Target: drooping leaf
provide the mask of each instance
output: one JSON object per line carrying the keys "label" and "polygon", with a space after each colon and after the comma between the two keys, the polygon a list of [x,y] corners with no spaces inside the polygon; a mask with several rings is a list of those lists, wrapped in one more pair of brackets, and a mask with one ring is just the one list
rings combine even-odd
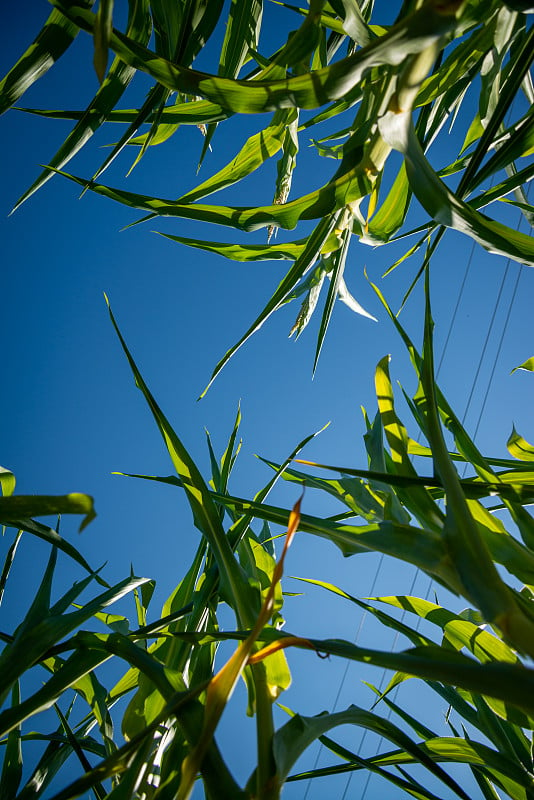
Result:
{"label": "drooping leaf", "polygon": [[79,527],[81,532],[96,516],[93,505],[93,500],[90,496],[79,493],[72,493],[64,496],[25,496],[21,495],[4,497],[0,498],[0,522],[5,525],[24,527],[24,525],[19,525],[19,521],[27,517],[66,514],[84,514],[84,519]]}

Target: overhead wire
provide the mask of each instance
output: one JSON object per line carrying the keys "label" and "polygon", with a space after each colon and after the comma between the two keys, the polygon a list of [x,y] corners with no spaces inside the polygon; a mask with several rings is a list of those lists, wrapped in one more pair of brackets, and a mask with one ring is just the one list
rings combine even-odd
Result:
{"label": "overhead wire", "polygon": [[[484,412],[500,355],[511,316],[513,307],[519,286],[524,270],[524,265],[518,265],[513,291],[509,302],[506,316],[500,338],[498,344],[496,355],[494,360],[485,392],[483,402],[478,416],[473,438],[476,438]],[[520,212],[517,230],[519,231],[524,220],[524,216]],[[529,184],[526,193],[526,199],[529,200],[530,196],[531,184]],[[508,259],[507,270],[510,265],[510,259]]]}
{"label": "overhead wire", "polygon": [[[339,702],[342,690],[344,686],[351,663],[347,659],[332,708],[335,712]],[[374,574],[369,594],[374,594],[378,578],[384,559],[384,554],[381,554]],[[368,611],[363,611],[353,640],[353,644],[357,644],[366,618],[368,614]],[[312,769],[316,769],[322,752],[324,748],[321,742],[316,754]],[[306,785],[305,792],[302,800],[306,800],[311,787],[312,779],[310,778]]]}
{"label": "overhead wire", "polygon": [[473,438],[476,438],[483,415],[495,373],[508,325],[510,319],[513,306],[523,271],[520,265],[517,273],[513,291],[502,332],[500,338],[496,354],[484,396],[483,402],[478,417],[474,432]]}

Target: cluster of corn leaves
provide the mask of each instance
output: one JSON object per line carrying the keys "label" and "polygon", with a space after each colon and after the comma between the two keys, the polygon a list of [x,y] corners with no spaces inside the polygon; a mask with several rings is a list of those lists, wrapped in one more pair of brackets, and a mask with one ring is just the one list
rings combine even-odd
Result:
{"label": "cluster of corn leaves", "polygon": [[[206,483],[151,394],[116,328],[137,384],[149,404],[176,471],[175,477],[136,476],[175,485],[186,493],[202,541],[190,569],[166,603],[159,620],[146,622],[154,582],[132,576],[110,588],[58,533],[22,515],[72,512],[94,514],[90,498],[13,498],[14,478],[8,470],[1,473],[4,496],[0,511],[2,522],[19,529],[2,571],[1,588],[3,595],[22,530],[39,536],[53,546],[51,558],[32,606],[13,634],[1,634],[5,644],[0,660],[4,706],[0,719],[5,754],[1,785],[5,797],[41,797],[71,752],[79,758],[83,776],[54,797],[66,799],[91,789],[96,797],[188,797],[199,771],[209,797],[277,797],[285,780],[306,779],[368,768],[415,797],[434,798],[434,794],[405,771],[408,764],[419,763],[461,797],[468,796],[439,764],[450,761],[468,763],[485,797],[495,797],[495,787],[513,798],[531,798],[534,786],[530,738],[534,723],[534,673],[521,659],[534,656],[532,593],[534,585],[533,522],[525,508],[534,496],[533,448],[514,430],[508,445],[514,460],[483,458],[433,381],[431,316],[428,307],[422,356],[396,320],[421,383],[409,406],[430,447],[411,440],[396,411],[387,358],[378,363],[376,377],[378,412],[372,423],[366,415],[368,470],[314,465],[340,473],[334,480],[304,473],[290,466],[308,440],[301,442],[282,465],[271,464],[275,475],[251,502],[230,495],[227,484],[238,452],[239,414],[225,452],[218,463],[208,438],[212,467],[211,482]],[[405,596],[378,598],[381,602],[435,623],[443,636],[437,642],[412,625],[331,585],[313,581],[375,615],[379,621],[404,635],[413,647],[400,653],[379,652],[338,640],[314,640],[281,630],[281,562],[275,563],[268,522],[327,538],[349,556],[374,549],[416,565],[448,589],[467,598],[473,607],[460,614],[423,599]],[[291,646],[377,665],[397,671],[380,699],[402,718],[402,727],[373,712],[355,707],[310,719],[296,714],[279,731],[272,730],[272,704],[290,682],[284,651]],[[240,675],[247,681],[250,708],[258,719],[258,767],[245,788],[236,785],[213,738],[221,714]],[[465,721],[470,730],[443,738],[389,699],[389,691],[410,676],[422,677]],[[347,510],[325,520],[266,504],[267,495],[279,477],[335,496]],[[394,747],[367,760],[327,736],[332,729],[349,723],[377,732]],[[52,605],[51,590],[58,549],[76,560],[89,574]],[[291,768],[305,749],[317,738],[338,758],[334,766],[290,776]],[[22,724],[53,705],[59,726],[52,734],[21,733]],[[21,786],[24,742],[38,738],[48,744],[28,780]],[[113,688],[106,689],[94,671],[111,657],[127,663],[126,672]],[[133,590],[138,613],[135,626],[124,616],[105,612],[107,606]],[[38,691],[21,699],[19,681],[33,668],[49,674]],[[121,721],[126,744],[115,741],[112,706],[127,693],[131,698]],[[224,639],[242,640],[232,657],[218,672],[215,666],[216,645]],[[227,604],[234,610],[237,631],[221,633],[217,619],[219,604]],[[433,459],[434,476],[420,476],[412,464],[411,455]],[[506,508],[522,539],[513,537],[493,512]],[[75,601],[96,580],[105,590],[82,605]],[[454,460],[472,465],[474,477],[460,480],[453,465]],[[438,414],[455,439],[456,451],[445,449]],[[516,580],[509,586],[494,566],[497,562]],[[103,632],[83,628],[89,619],[101,621]],[[258,536],[250,525],[255,518],[268,523]],[[74,696],[87,707],[85,716],[75,715]],[[481,742],[472,737],[473,727],[482,733]]]}
{"label": "cluster of corn leaves", "polygon": [[[327,286],[316,350],[316,363],[338,297],[356,312],[370,316],[348,290],[344,278],[350,244],[383,245],[400,236],[414,196],[429,216],[419,230],[421,237],[394,266],[417,251],[432,236],[432,254],[448,227],[462,232],[489,250],[533,266],[534,248],[531,238],[480,212],[510,195],[531,223],[532,209],[522,189],[532,176],[533,165],[522,160],[533,151],[532,102],[534,91],[529,70],[534,52],[534,33],[528,23],[529,0],[404,0],[394,25],[376,24],[373,0],[312,0],[307,7],[256,0],[233,0],[228,9],[222,0],[182,0],[176,3],[146,0],[130,0],[123,32],[113,27],[113,0],[101,0],[95,12],[91,4],[53,0],[54,10],[39,36],[0,84],[0,113],[18,102],[26,89],[59,59],[81,30],[93,36],[95,67],[102,85],[85,110],[24,109],[52,118],[76,120],[71,133],[16,205],[23,203],[68,163],[106,121],[122,125],[124,132],[93,176],[81,177],[62,173],[85,188],[144,212],[143,220],[166,216],[209,223],[244,232],[266,228],[266,244],[231,243],[171,236],[181,243],[241,261],[284,259],[292,264],[257,318],[215,367],[212,381],[236,350],[282,305],[300,296],[303,300],[292,331],[299,335],[316,309],[323,284]],[[220,170],[175,200],[138,194],[98,182],[106,169],[127,146],[135,146],[134,166],[150,148],[181,134],[181,125],[196,125],[204,135],[199,161],[217,141],[216,128],[237,114],[256,115],[261,125]],[[276,156],[278,161],[272,204],[237,207],[205,202],[205,198],[243,180]],[[332,176],[300,197],[289,196],[300,144],[311,140],[318,158],[332,158]],[[448,136],[449,123],[464,108],[471,112],[462,148],[436,170],[425,155],[436,138]],[[124,92],[139,71],[154,80],[140,109],[117,108]],[[287,14],[293,14],[298,25],[273,53],[260,52],[262,28],[281,30]],[[211,50],[222,27],[222,45],[212,55],[212,73],[196,70],[196,57]],[[278,243],[271,238],[276,229],[294,230],[299,225],[308,231],[304,237]],[[388,157],[394,149],[403,156],[400,168],[388,170]]]}
{"label": "cluster of corn leaves", "polygon": [[[206,483],[154,400],[121,339],[138,385],[149,403],[176,470],[175,478],[158,478],[184,489],[203,539],[196,558],[155,622],[146,622],[153,582],[131,577],[111,588],[57,532],[30,518],[48,513],[93,513],[91,498],[80,494],[57,498],[13,498],[13,477],[5,470],[0,521],[19,530],[7,557],[0,584],[3,595],[22,530],[48,541],[54,548],[38,594],[15,632],[2,634],[0,734],[5,751],[0,797],[40,797],[73,752],[84,776],[55,797],[67,799],[91,790],[98,797],[188,797],[199,773],[208,797],[277,797],[281,787],[291,771],[300,754],[318,737],[343,762],[319,774],[366,768],[416,797],[436,796],[404,770],[407,764],[422,764],[462,798],[467,794],[438,763],[458,760],[470,765],[484,797],[496,797],[497,788],[515,799],[534,796],[530,741],[534,712],[532,671],[522,660],[534,656],[532,597],[533,525],[525,506],[532,500],[532,447],[515,431],[508,446],[516,460],[483,458],[434,384],[432,359],[432,325],[429,307],[422,356],[391,314],[410,352],[421,385],[409,407],[429,446],[416,445],[398,419],[386,359],[377,367],[378,416],[367,424],[368,470],[341,469],[333,481],[289,468],[303,442],[252,502],[229,495],[228,480],[237,452],[237,423],[220,463],[212,456],[212,479]],[[381,246],[399,235],[414,195],[430,216],[408,256],[427,243],[425,265],[448,226],[463,232],[490,250],[533,265],[533,241],[479,211],[510,194],[530,222],[533,214],[521,187],[531,178],[532,166],[514,163],[532,152],[531,112],[523,103],[513,123],[503,123],[515,96],[534,97],[529,70],[534,51],[527,2],[404,2],[394,27],[371,24],[373,2],[312,2],[309,9],[294,9],[304,20],[276,53],[258,52],[263,6],[260,0],[232,0],[216,75],[195,71],[193,61],[225,18],[222,2],[131,2],[124,34],[112,28],[113,2],[82,5],[54,1],[55,8],[39,37],[0,85],[0,108],[5,111],[60,57],[81,29],[93,35],[101,87],[86,111],[38,111],[50,117],[77,120],[72,132],[36,183],[20,198],[22,203],[67,163],[105,121],[123,123],[126,132],[91,180],[68,175],[80,185],[145,212],[145,219],[161,215],[212,222],[241,230],[294,228],[302,221],[317,220],[311,234],[292,242],[252,245],[174,238],[237,260],[288,259],[293,264],[258,318],[215,368],[214,378],[233,353],[281,304],[305,295],[294,329],[299,334],[314,311],[325,278],[330,279],[317,345],[318,358],[336,298],[363,312],[345,286],[344,272],[351,240]],[[276,566],[267,527],[257,536],[250,527],[255,518],[328,538],[347,555],[376,550],[417,565],[449,590],[466,598],[473,610],[459,614],[410,596],[380,599],[436,623],[443,634],[438,643],[369,602],[364,606],[381,621],[403,633],[414,646],[401,654],[374,651],[341,641],[304,639],[280,630],[281,562]],[[384,695],[381,700],[402,717],[403,727],[356,707],[310,719],[297,715],[275,733],[271,705],[290,681],[283,650],[292,645],[396,670],[390,689],[410,675],[425,679],[484,740],[475,742],[468,733],[439,738]],[[99,176],[126,145],[137,145],[136,164],[149,147],[166,141],[184,124],[199,126],[204,137],[203,158],[220,124],[234,114],[273,111],[272,121],[247,141],[225,168],[174,202],[98,184]],[[250,708],[257,717],[258,767],[245,787],[239,787],[226,766],[213,733],[239,675],[247,681]],[[266,496],[279,477],[334,494],[349,510],[330,520],[266,505]],[[238,208],[197,202],[244,178],[280,153],[273,205]],[[324,122],[329,132],[312,140],[318,155],[338,160],[331,181],[299,198],[288,200],[302,132]],[[476,83],[479,103],[461,152],[437,173],[424,154]],[[351,723],[379,733],[396,748],[366,761],[326,736],[332,728]],[[51,591],[57,550],[76,560],[89,574],[52,604]],[[115,109],[138,69],[155,80],[141,110]],[[54,706],[59,726],[51,735],[22,733],[21,724]],[[104,687],[93,670],[111,658],[125,662],[126,672],[111,690]],[[47,746],[29,778],[22,780],[24,742],[38,737]],[[127,592],[135,593],[137,624],[104,609]],[[123,720],[124,745],[113,731],[112,706],[127,693],[132,695]],[[242,640],[231,659],[218,672],[214,663],[218,643],[225,638]],[[33,669],[45,670],[46,680],[38,690],[21,698],[20,680]],[[223,634],[218,630],[217,609],[222,601],[234,610],[237,632]],[[519,532],[512,536],[484,499],[495,496]],[[434,476],[420,476],[410,462],[413,454],[433,458]],[[383,173],[391,150],[400,151],[404,163],[393,180]],[[459,480],[453,461],[471,464],[475,477]],[[76,601],[96,581],[104,591],[85,603]],[[439,418],[454,437],[455,452],[447,451]],[[83,628],[90,618],[104,627],[90,631]],[[300,110],[322,108],[301,122]],[[441,178],[457,176],[454,192]],[[509,586],[495,564],[514,577]],[[333,586],[324,587],[360,603]]]}
{"label": "cluster of corn leaves", "polygon": [[[2,798],[44,797],[69,755],[79,759],[81,776],[54,796],[54,800],[67,800],[91,791],[96,798],[188,798],[199,774],[209,798],[276,798],[286,780],[295,781],[363,769],[372,771],[416,798],[438,797],[405,768],[417,763],[464,800],[469,796],[440,764],[452,761],[469,765],[484,797],[497,797],[496,791],[521,800],[534,796],[531,738],[534,727],[534,672],[524,661],[533,657],[534,524],[526,509],[534,494],[534,448],[514,430],[508,445],[513,459],[483,458],[433,381],[431,317],[428,298],[422,356],[396,321],[421,383],[409,407],[429,446],[414,442],[398,417],[386,358],[379,362],[376,373],[378,412],[373,422],[366,415],[368,470],[314,465],[339,474],[332,479],[298,471],[292,465],[311,436],[299,444],[282,465],[267,462],[275,474],[251,502],[231,495],[227,484],[238,453],[239,412],[224,455],[217,461],[208,436],[212,475],[206,483],[146,385],[111,315],[136,383],[146,399],[175,468],[175,477],[131,476],[172,484],[185,493],[202,540],[189,570],[168,599],[158,620],[147,621],[155,582],[131,575],[111,588],[57,532],[23,515],[62,513],[94,514],[91,498],[81,495],[60,498],[13,497],[14,477],[7,469],[0,473],[3,491],[0,520],[18,531],[3,567],[0,583],[1,600],[23,531],[49,542],[53,548],[43,579],[29,610],[13,633],[2,632],[0,742],[5,749],[0,788]],[[281,630],[283,556],[296,529],[328,539],[349,556],[374,549],[416,565],[452,592],[466,597],[472,607],[459,614],[420,597],[382,597],[365,603],[329,583],[311,581],[367,611],[409,640],[409,649],[399,652],[377,651],[342,640],[315,640]],[[274,731],[271,706],[291,681],[284,650],[291,647],[381,666],[396,673],[379,699],[400,717],[400,725],[380,714],[354,706],[309,718],[296,714]],[[257,718],[258,766],[244,787],[238,786],[223,758],[214,734],[239,676],[247,683],[250,710]],[[451,736],[440,736],[396,704],[388,693],[409,677],[423,678],[466,723],[461,732],[451,724]],[[330,494],[345,507],[341,513],[325,519],[267,504],[267,495],[279,478]],[[366,760],[326,734],[347,723],[373,731],[393,747]],[[58,550],[76,561],[88,574],[53,603],[52,588]],[[336,758],[334,766],[291,775],[296,760],[318,738]],[[436,640],[378,606],[378,602],[434,623],[442,636]],[[49,733],[28,731],[36,716],[53,707],[58,717],[57,729]],[[130,591],[135,597],[136,621],[105,609]],[[36,740],[46,743],[38,762],[22,781],[25,748]],[[288,536],[281,558],[276,563],[269,522],[287,527]],[[111,689],[99,667],[112,658],[124,664],[124,673]],[[233,610],[237,630],[221,632],[217,616],[222,603]],[[236,651],[222,667],[214,661],[222,640],[236,640]],[[433,459],[434,476],[420,475],[412,464],[411,455]],[[521,535],[514,538],[494,512],[505,508]],[[114,731],[116,701],[128,695],[120,732]],[[469,463],[475,476],[460,480],[452,462]],[[457,449],[446,450],[439,417],[451,432]],[[78,600],[97,581],[103,591],[87,601]],[[40,672],[38,690],[27,689],[27,673]],[[508,585],[494,564],[501,564],[513,579]],[[252,529],[254,520],[265,521],[258,535]]]}

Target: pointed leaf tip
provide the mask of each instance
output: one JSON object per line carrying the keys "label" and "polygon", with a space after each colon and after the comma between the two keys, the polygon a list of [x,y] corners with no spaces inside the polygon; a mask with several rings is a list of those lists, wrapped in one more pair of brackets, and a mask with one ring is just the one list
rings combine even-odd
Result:
{"label": "pointed leaf tip", "polygon": [[512,369],[510,375],[519,370],[534,372],[534,356],[529,358],[521,364],[517,366]]}

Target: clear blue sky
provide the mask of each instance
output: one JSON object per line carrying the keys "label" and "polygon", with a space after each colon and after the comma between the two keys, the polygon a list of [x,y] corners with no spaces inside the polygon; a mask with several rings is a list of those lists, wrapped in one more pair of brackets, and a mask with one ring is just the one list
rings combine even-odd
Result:
{"label": "clear blue sky", "polygon": [[[225,369],[203,401],[196,402],[216,362],[250,324],[288,267],[284,262],[237,264],[171,243],[150,230],[233,241],[239,237],[182,221],[163,220],[121,231],[122,227],[137,218],[136,213],[88,193],[79,200],[76,186],[58,176],[11,217],[9,211],[67,135],[71,125],[11,111],[4,116],[0,128],[3,368],[3,385],[0,399],[1,463],[16,472],[18,493],[62,494],[80,490],[94,495],[98,517],[78,539],[76,519],[63,519],[62,530],[95,566],[107,561],[105,576],[110,581],[124,577],[130,569],[158,580],[153,615],[184,573],[198,540],[184,497],[177,489],[113,476],[112,471],[171,475],[170,461],[141,394],[136,389],[109,320],[102,293],[106,291],[124,335],[152,392],[206,475],[209,466],[203,427],[209,429],[218,452],[223,450],[240,400],[244,443],[231,484],[235,494],[249,498],[271,477],[254,453],[280,462],[301,438],[331,421],[330,427],[307,448],[306,457],[317,461],[364,467],[362,404],[374,415],[373,375],[377,361],[387,353],[392,353],[391,375],[412,392],[416,387],[405,352],[364,277],[364,266],[375,281],[402,251],[394,246],[374,250],[353,242],[347,272],[350,290],[380,320],[375,324],[337,305],[315,378],[311,377],[318,318],[296,344],[286,339],[299,307],[294,303],[277,313]],[[509,371],[532,354],[532,270],[511,263],[467,419],[467,427],[474,431],[493,365],[497,364],[477,438],[483,451],[502,455],[513,422],[526,438],[532,437],[532,375]],[[464,411],[507,263],[477,247],[440,375],[440,384],[460,417]],[[177,196],[193,186],[202,139],[196,128],[185,128],[167,144],[150,150],[129,178],[126,189],[167,197]],[[361,597],[370,592],[377,561],[374,555],[344,559],[332,545],[301,534],[290,552],[286,573],[328,580]],[[24,96],[22,106],[83,109],[96,91],[88,36],[83,35],[58,66]],[[287,628],[300,634],[353,638],[360,617],[331,596],[287,581],[284,588],[306,594],[286,601]],[[433,299],[439,360],[471,249],[470,239],[450,233],[438,252],[433,269]],[[309,715],[333,706],[345,665],[300,653],[289,656],[298,681],[281,701]],[[0,612],[0,629],[11,629],[20,605],[28,601],[48,555],[43,544],[26,537],[14,568],[18,594],[12,590]],[[0,61],[2,75],[31,40],[48,12],[48,4],[37,1],[10,9],[11,21],[3,27]],[[200,175],[206,177],[227,162],[258,122],[252,118],[221,125]],[[239,777],[247,776],[251,765],[250,732],[241,691],[234,700],[239,710],[222,728],[240,741],[235,761]],[[221,196],[220,202],[271,202],[274,166]],[[106,127],[68,168],[77,175],[90,176],[105,156],[102,147],[116,140],[118,128]],[[329,173],[332,166],[314,159],[304,132],[293,197]],[[384,561],[376,592],[409,593],[414,571]],[[368,674],[352,665],[337,708],[352,702],[367,706],[372,695],[359,681]],[[400,268],[380,285],[394,308],[421,262]],[[421,294],[416,292],[402,318],[417,342],[421,341]],[[104,184],[122,185],[134,151],[129,149],[104,176]],[[391,634],[365,623],[360,640],[377,647],[392,648]],[[522,274],[500,354],[495,358],[518,271]],[[366,797],[395,797],[395,790],[373,779]],[[305,500],[306,511],[329,513],[324,504],[309,491]],[[142,80],[120,105],[132,107],[147,89]],[[275,498],[282,504],[294,503],[295,490],[282,485]],[[66,584],[81,576],[64,560],[61,577]],[[303,784],[293,784],[284,796],[303,799]],[[360,797],[362,777],[354,777],[348,796]],[[429,579],[420,575],[412,592],[426,593]],[[447,143],[435,152],[435,165],[444,164]],[[331,785],[332,796],[341,796],[346,779]],[[324,796],[323,783],[309,791],[310,800]],[[361,734],[352,732],[346,741],[356,743]],[[12,537],[7,535],[1,545],[5,552]]]}

